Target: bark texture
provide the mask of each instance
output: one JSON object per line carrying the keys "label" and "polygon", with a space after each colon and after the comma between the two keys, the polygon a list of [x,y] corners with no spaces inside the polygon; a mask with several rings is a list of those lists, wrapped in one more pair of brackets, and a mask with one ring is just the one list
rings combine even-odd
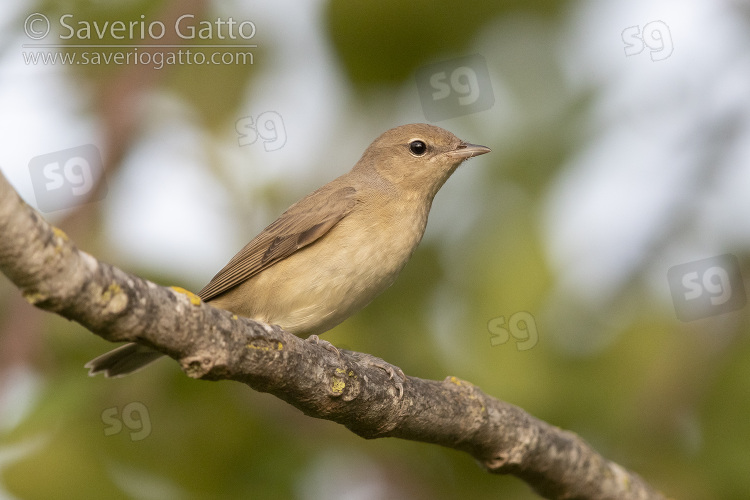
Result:
{"label": "bark texture", "polygon": [[470,453],[488,472],[519,476],[543,497],[559,499],[660,499],[665,498],[635,474],[601,456],[578,436],[537,419],[519,408],[489,396],[472,384],[451,376],[442,381],[406,377],[401,398],[396,384],[379,365],[384,362],[367,354],[344,350],[337,354],[325,346],[305,341],[276,327],[256,322],[207,305],[188,290],[160,286],[111,266],[78,249],[62,231],[48,224],[37,212],[24,203],[0,173],[0,270],[18,287],[29,303],[77,322],[99,336],[113,342],[134,341],[154,348],[177,360],[187,376],[209,380],[237,380],[258,391],[271,393],[313,417],[336,421],[364,438],[395,437],[440,445]]}

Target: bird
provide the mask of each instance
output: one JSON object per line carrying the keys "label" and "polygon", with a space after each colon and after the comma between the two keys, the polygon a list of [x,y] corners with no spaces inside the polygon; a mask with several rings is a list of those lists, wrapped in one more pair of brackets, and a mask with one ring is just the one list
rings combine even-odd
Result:
{"label": "bird", "polygon": [[[414,252],[423,236],[434,196],[458,167],[468,159],[492,151],[488,147],[463,141],[447,130],[430,124],[417,123],[398,126],[386,131],[372,142],[351,170],[294,203],[236,254],[197,295],[208,304],[268,324],[277,324],[285,331],[317,341],[319,334],[329,330],[363,308],[392,284]],[[101,372],[108,377],[120,377],[135,372],[164,355],[160,352],[136,343],[129,343],[93,359],[85,365],[91,376]]]}

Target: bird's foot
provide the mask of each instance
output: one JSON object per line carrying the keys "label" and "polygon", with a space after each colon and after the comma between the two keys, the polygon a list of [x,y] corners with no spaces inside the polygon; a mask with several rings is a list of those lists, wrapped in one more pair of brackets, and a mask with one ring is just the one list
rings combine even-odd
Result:
{"label": "bird's foot", "polygon": [[[367,365],[376,367],[385,371],[388,375],[390,380],[395,380],[394,385],[398,392],[398,399],[402,398],[404,390],[404,384],[407,380],[406,374],[400,368],[370,354],[353,352],[348,352],[359,362],[363,362]],[[334,345],[327,341],[319,338],[317,335],[310,335],[305,341],[321,346],[334,353],[341,359],[341,352]]]}
{"label": "bird's foot", "polygon": [[404,384],[407,380],[406,376],[400,368],[374,356],[367,360],[367,364],[371,366],[377,367],[385,371],[389,376],[390,380],[395,380],[395,386],[398,391],[398,399],[402,398],[404,390]]}
{"label": "bird's foot", "polygon": [[339,350],[330,342],[319,338],[318,336],[313,334],[309,336],[305,341],[321,346],[327,350],[336,354],[340,359],[341,355]]}

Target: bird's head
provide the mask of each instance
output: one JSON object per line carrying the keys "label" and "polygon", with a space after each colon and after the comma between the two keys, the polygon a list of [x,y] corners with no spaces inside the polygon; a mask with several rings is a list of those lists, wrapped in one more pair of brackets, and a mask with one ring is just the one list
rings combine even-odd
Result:
{"label": "bird's head", "polygon": [[354,169],[369,175],[377,175],[401,190],[420,194],[432,198],[461,163],[469,158],[490,152],[490,148],[462,141],[452,133],[439,127],[427,124],[409,124],[390,129],[379,136],[367,149]]}

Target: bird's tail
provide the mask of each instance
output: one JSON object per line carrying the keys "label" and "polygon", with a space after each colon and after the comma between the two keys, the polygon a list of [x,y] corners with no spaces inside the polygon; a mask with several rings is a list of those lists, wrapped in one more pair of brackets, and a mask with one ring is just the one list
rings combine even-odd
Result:
{"label": "bird's tail", "polygon": [[106,353],[86,363],[85,367],[89,369],[89,375],[93,376],[102,371],[106,377],[121,377],[137,371],[163,356],[163,354],[150,348],[134,343],[129,343]]}

